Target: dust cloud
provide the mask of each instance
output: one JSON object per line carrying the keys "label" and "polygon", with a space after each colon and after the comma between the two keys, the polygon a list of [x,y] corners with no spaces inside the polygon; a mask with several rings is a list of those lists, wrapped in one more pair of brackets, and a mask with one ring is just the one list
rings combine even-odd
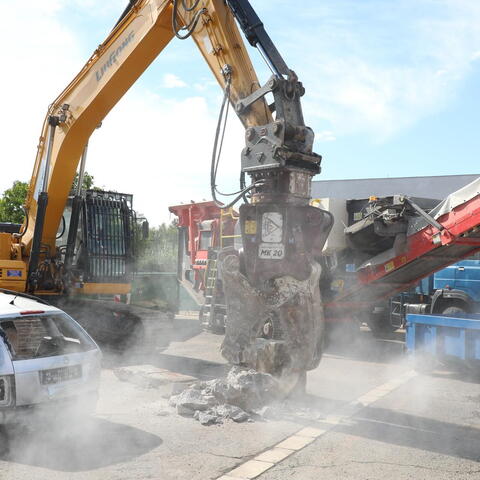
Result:
{"label": "dust cloud", "polygon": [[[347,407],[359,397],[413,369],[405,353],[402,330],[383,337],[374,337],[366,326],[354,321],[331,326],[320,367],[308,373],[306,393],[288,398],[276,399],[268,379],[264,378],[257,386],[268,394],[261,402],[248,405],[241,403],[241,411],[232,408],[237,401],[209,404],[213,400],[207,398],[206,405],[196,409],[184,404],[183,416],[177,416],[179,391],[175,392],[177,399],[168,406],[166,395],[155,388],[144,389],[156,410],[148,410],[149,415],[155,412],[158,431],[145,426],[129,415],[104,416],[105,411],[132,411],[137,408],[135,396],[122,398],[111,386],[115,380],[113,375],[101,388],[101,414],[96,416],[86,415],[82,404],[72,403],[68,410],[56,409],[52,415],[33,420],[23,427],[2,429],[0,440],[4,448],[1,454],[0,479],[29,478],[25,470],[18,476],[18,470],[33,466],[45,469],[49,476],[41,478],[66,479],[73,473],[99,478],[105,468],[146,461],[137,459],[169,441],[169,449],[178,448],[179,463],[195,444],[199,454],[206,450],[225,454],[226,447],[234,455],[243,456],[254,435],[255,445],[270,446],[303,427],[325,428],[328,417],[342,411],[346,420],[338,424],[336,431],[351,438],[359,438],[397,447],[416,448],[448,455],[453,452],[464,458],[474,458],[480,438],[476,431],[446,422],[444,411],[433,412],[433,408],[445,393],[432,377],[420,375],[399,388],[396,403],[387,404],[380,401],[367,406],[357,406],[353,416]],[[139,345],[124,349],[103,348],[104,354],[103,366],[109,372],[125,366],[151,365],[200,379],[192,389],[214,397],[217,389],[223,392],[230,370],[218,353],[222,336],[201,331],[197,318],[176,318],[169,347],[147,350]],[[255,384],[256,373],[235,369],[230,377],[249,379]],[[109,475],[104,478],[149,478],[140,474],[132,475],[127,470]],[[355,454],[358,461],[370,461],[373,453],[368,450]],[[200,473],[175,477],[173,473],[161,478],[202,478]],[[174,430],[170,439],[161,424]],[[470,446],[458,441],[460,435],[469,440]],[[191,444],[181,447],[184,438],[190,438]],[[214,406],[214,419],[208,418]],[[204,429],[200,424],[213,425]],[[197,410],[198,423],[193,418]],[[177,468],[175,460],[169,460]],[[312,459],[313,465],[320,459]]]}
{"label": "dust cloud", "polygon": [[[61,475],[60,472],[79,472],[97,469],[114,464],[128,461],[158,446],[162,441],[156,436],[125,424],[115,423],[89,415],[84,409],[83,403],[72,401],[67,407],[59,406],[55,411],[43,413],[19,424],[2,428],[3,451],[0,460],[10,463],[10,470],[14,470],[19,465],[35,466],[56,471],[59,478],[66,478],[66,474]],[[9,476],[9,468],[5,473],[0,469],[1,478],[15,478]]]}

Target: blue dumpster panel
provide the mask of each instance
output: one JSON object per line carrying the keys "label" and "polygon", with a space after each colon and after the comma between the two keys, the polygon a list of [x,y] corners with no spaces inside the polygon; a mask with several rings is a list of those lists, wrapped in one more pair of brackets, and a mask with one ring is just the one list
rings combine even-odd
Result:
{"label": "blue dumpster panel", "polygon": [[477,332],[474,336],[473,341],[473,352],[474,358],[480,358],[480,334],[478,333]]}
{"label": "blue dumpster panel", "polygon": [[439,329],[443,339],[443,353],[448,356],[453,356],[464,360],[466,348],[465,347],[465,329],[456,328],[450,327],[436,327]]}
{"label": "blue dumpster panel", "polygon": [[407,319],[406,345],[409,351],[414,354],[419,353],[432,355],[441,359],[452,359],[470,362],[480,362],[480,315],[471,314],[459,317],[440,315],[424,315],[408,314]]}
{"label": "blue dumpster panel", "polygon": [[436,340],[437,328],[430,326],[426,325],[421,328],[416,328],[417,333],[417,337],[415,340],[415,344],[420,344],[424,346],[423,351],[433,354],[437,353],[436,352]]}

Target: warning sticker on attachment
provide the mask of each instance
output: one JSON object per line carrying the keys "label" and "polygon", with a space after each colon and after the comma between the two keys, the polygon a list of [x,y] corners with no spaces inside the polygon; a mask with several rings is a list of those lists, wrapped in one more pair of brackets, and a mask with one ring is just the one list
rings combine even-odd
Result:
{"label": "warning sticker on attachment", "polygon": [[282,241],[283,233],[283,217],[281,213],[275,212],[265,212],[262,217],[262,241],[270,243],[279,243]]}
{"label": "warning sticker on attachment", "polygon": [[277,259],[279,260],[284,258],[285,253],[285,249],[284,245],[280,243],[276,244],[268,243],[263,243],[259,245],[258,257],[261,259]]}

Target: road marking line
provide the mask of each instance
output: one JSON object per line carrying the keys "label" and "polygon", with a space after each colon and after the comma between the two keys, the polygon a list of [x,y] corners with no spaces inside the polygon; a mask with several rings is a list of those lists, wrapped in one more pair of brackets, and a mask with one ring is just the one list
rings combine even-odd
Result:
{"label": "road marking line", "polygon": [[256,456],[253,460],[249,460],[233,469],[216,480],[252,480],[279,463],[291,455],[301,450],[326,433],[332,430],[340,424],[345,422],[354,415],[366,407],[384,397],[417,375],[415,371],[411,370],[375,388],[345,405],[343,409],[345,413],[340,413],[328,415],[325,419],[320,420],[322,424],[326,424],[326,428],[305,427],[285,439],[271,448]]}
{"label": "road marking line", "polygon": [[324,431],[326,430],[310,427],[306,427],[296,433],[296,435],[310,437],[316,438],[326,432]]}
{"label": "road marking line", "polygon": [[275,447],[259,455],[253,459],[266,462],[277,463],[286,458],[290,455],[296,451],[294,450]]}
{"label": "road marking line", "polygon": [[274,447],[279,448],[283,448],[293,450],[299,450],[303,448],[307,445],[315,440],[315,437],[310,437],[300,436],[295,434],[291,436],[279,443]]}
{"label": "road marking line", "polygon": [[258,476],[270,468],[275,464],[271,462],[266,462],[255,460],[250,460],[238,466],[227,474],[237,479],[252,479]]}

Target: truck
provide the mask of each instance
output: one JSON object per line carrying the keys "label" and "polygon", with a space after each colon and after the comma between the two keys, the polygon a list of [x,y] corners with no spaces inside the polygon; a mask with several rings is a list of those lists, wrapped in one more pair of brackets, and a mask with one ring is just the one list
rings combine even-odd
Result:
{"label": "truck", "polygon": [[[417,247],[414,242],[409,244],[407,230],[401,224],[402,220],[413,224],[444,202],[435,199],[417,198],[410,198],[405,206],[402,194],[383,198],[371,197],[367,199],[344,200],[338,199],[319,199],[318,202],[335,211],[336,218],[344,223],[335,225],[323,251],[328,263],[337,265],[327,289],[332,299],[346,291],[354,291],[359,274],[358,265],[362,268],[371,261],[369,255],[377,253],[380,259],[389,251],[394,254],[396,250],[408,254],[409,250]],[[427,276],[412,274],[413,283],[405,286],[405,290],[381,301],[372,303],[370,308],[361,310],[354,315],[356,320],[367,323],[374,335],[382,335],[405,326],[406,313],[447,313],[472,312],[476,307],[475,277],[478,260],[466,259],[435,272],[433,267]],[[414,267],[422,273],[429,268],[429,252],[416,260],[423,265]],[[386,213],[387,222],[394,227],[394,235],[387,236],[383,230],[385,224],[381,212]],[[388,271],[391,266],[387,262],[382,288],[387,288]],[[456,257],[447,256],[445,260],[454,261]],[[407,206],[413,202],[415,208]],[[405,270],[414,269],[406,265]],[[402,208],[406,209],[398,216]]]}
{"label": "truck", "polygon": [[204,201],[181,204],[169,207],[169,211],[177,215],[178,239],[178,260],[177,273],[179,282],[199,306],[199,320],[203,329],[217,333],[223,333],[225,328],[226,314],[226,308],[222,282],[218,270],[218,254],[222,248],[234,246],[234,240],[241,236],[235,230],[239,214],[232,208],[225,209],[211,201]]}
{"label": "truck", "polygon": [[[450,266],[469,258],[480,250],[480,178],[438,202],[427,199],[412,199],[400,194],[382,198],[372,197],[366,202],[360,215],[349,224],[346,209],[343,216],[346,227],[341,227],[345,236],[331,237],[332,242],[326,262],[333,267],[328,269],[329,281],[329,299],[326,303],[327,315],[331,321],[340,321],[352,316],[350,312],[355,312],[355,317],[370,324],[374,331],[383,328],[390,328],[390,310],[388,306],[388,299],[412,288],[420,281]],[[464,293],[452,288],[444,274],[437,273],[437,286],[425,279],[423,285],[426,290],[408,293],[417,296],[414,302],[405,301],[405,294],[396,306],[405,309],[403,314],[427,312],[429,308],[439,309],[458,308],[461,298],[465,299]]]}
{"label": "truck", "polygon": [[[390,317],[390,325],[393,329],[405,327],[407,313],[418,314],[431,314],[458,315],[476,313],[480,308],[480,259],[478,253],[470,257],[460,261],[434,273],[423,279],[416,285],[407,291],[391,298],[389,304],[388,313]],[[388,325],[384,328],[389,329]]]}
{"label": "truck", "polygon": [[[472,256],[480,247],[480,240],[477,233],[480,226],[479,195],[480,178],[442,200],[427,198],[411,198],[399,194],[380,198],[374,196],[362,199],[321,198],[312,200],[312,204],[333,214],[335,222],[317,260],[322,267],[319,283],[320,291],[325,307],[327,326],[366,322],[375,335],[385,333],[404,325],[406,313],[449,313],[472,312],[477,308],[480,297],[477,286],[480,273],[480,261]],[[262,335],[268,338],[282,338],[281,322],[273,315],[268,315],[264,320]]]}

